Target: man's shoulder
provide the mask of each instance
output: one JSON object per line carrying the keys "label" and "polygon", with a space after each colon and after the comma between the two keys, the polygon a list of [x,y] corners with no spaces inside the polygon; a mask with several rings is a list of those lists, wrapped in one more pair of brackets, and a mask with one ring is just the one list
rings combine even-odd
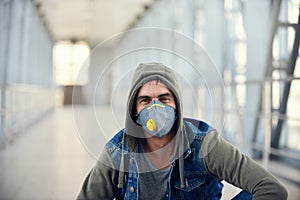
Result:
{"label": "man's shoulder", "polygon": [[184,118],[183,121],[185,127],[196,136],[201,137],[205,136],[207,133],[215,129],[212,126],[205,122],[204,121],[192,118]]}
{"label": "man's shoulder", "polygon": [[124,132],[125,132],[123,128],[122,130],[121,130],[114,135],[106,144],[106,147],[110,152],[116,149],[122,149],[122,144]]}

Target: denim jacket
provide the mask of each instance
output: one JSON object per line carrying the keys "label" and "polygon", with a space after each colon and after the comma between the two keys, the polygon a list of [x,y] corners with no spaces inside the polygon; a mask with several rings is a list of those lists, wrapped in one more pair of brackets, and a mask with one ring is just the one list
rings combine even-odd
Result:
{"label": "denim jacket", "polygon": [[[178,159],[174,159],[171,163],[171,165],[167,183],[167,189],[165,199],[221,199],[223,185],[220,179],[209,174],[205,167],[203,160],[200,155],[200,151],[203,138],[212,128],[206,124],[206,123],[189,119],[184,119],[184,125],[186,128],[185,134],[192,134],[193,139],[189,147],[184,153],[184,174],[185,186],[182,188],[180,184]],[[106,144],[107,150],[116,166],[121,163],[122,155],[121,149],[123,148],[124,158],[124,182],[123,187],[117,190],[116,195],[117,199],[135,200],[138,199],[138,190],[139,172],[137,163],[135,153],[129,153],[127,143],[123,145],[122,141],[124,130],[122,130]],[[251,194],[243,190],[239,195],[233,199],[251,199]]]}

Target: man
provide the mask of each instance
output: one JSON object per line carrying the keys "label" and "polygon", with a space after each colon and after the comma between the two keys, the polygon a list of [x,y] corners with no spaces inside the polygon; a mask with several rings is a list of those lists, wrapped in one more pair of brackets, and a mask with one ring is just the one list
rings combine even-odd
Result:
{"label": "man", "polygon": [[273,176],[268,172],[228,143],[210,126],[204,122],[182,117],[182,103],[180,91],[173,71],[164,65],[157,63],[139,64],[134,75],[128,99],[125,128],[115,135],[106,145],[105,150],[101,156],[99,161],[86,178],[78,199],[140,199],[144,200],[151,199],[220,199],[223,185],[220,181],[225,180],[243,190],[233,199],[287,199],[287,192]]}

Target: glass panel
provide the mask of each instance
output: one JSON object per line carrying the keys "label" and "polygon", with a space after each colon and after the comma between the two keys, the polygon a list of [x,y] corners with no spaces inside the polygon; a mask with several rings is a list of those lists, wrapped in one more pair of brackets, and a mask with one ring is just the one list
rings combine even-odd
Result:
{"label": "glass panel", "polygon": [[90,51],[88,45],[83,42],[79,42],[73,43],[69,41],[65,41],[61,42],[57,42],[53,49],[53,54],[56,82],[59,85],[83,85],[87,83],[88,79],[88,71],[89,59],[88,61]]}

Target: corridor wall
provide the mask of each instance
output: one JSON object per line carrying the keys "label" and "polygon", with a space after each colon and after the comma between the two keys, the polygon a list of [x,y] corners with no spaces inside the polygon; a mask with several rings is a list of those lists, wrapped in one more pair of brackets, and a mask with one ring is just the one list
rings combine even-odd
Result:
{"label": "corridor wall", "polygon": [[49,32],[38,9],[38,5],[36,5],[30,0],[1,0],[0,3],[0,90],[1,99],[0,142],[0,147],[12,141],[15,134],[19,133],[24,128],[34,123],[55,106],[55,87],[53,81],[52,52],[52,47],[53,43]]}

